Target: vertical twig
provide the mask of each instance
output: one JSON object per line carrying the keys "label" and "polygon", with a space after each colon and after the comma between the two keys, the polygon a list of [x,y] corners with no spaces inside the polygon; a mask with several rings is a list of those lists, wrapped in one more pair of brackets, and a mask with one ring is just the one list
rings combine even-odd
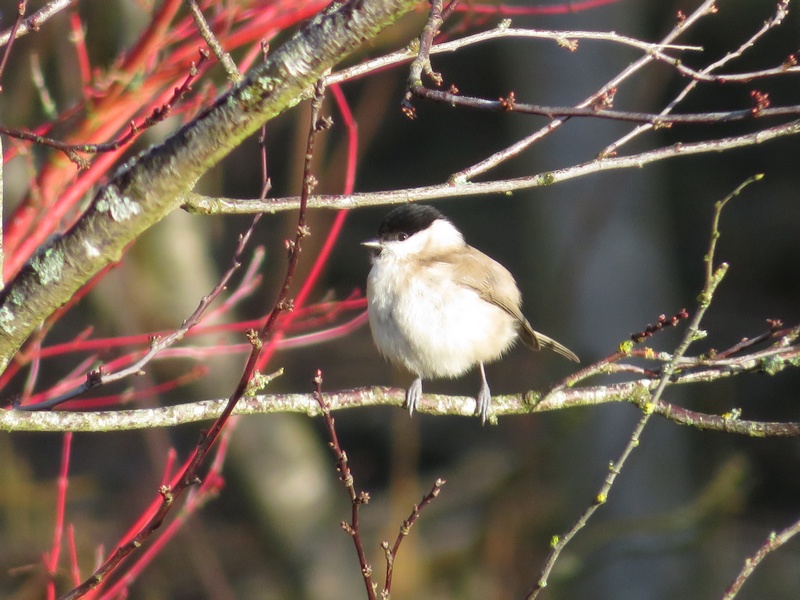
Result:
{"label": "vertical twig", "polygon": [[[16,17],[10,33],[10,37],[4,54],[0,63],[0,79],[1,79],[13,46],[15,41],[17,32],[24,17],[26,10],[27,0],[21,0],[18,4],[18,8]],[[2,92],[2,85],[0,85],[0,92]]]}
{"label": "vertical twig", "polygon": [[66,506],[66,498],[69,479],[68,474],[71,454],[72,432],[68,432],[63,435],[61,465],[58,479],[56,509],[53,537],[51,548],[45,559],[48,577],[47,590],[47,600],[55,600],[56,594],[55,577],[57,573],[62,544]]}
{"label": "vertical twig", "polygon": [[[320,80],[315,88],[315,95],[312,101],[312,115],[304,171],[300,211],[295,239],[287,242],[288,265],[283,284],[272,311],[260,331],[251,331],[249,337],[252,348],[240,380],[221,414],[208,431],[203,434],[192,455],[173,486],[162,486],[159,492],[161,499],[157,509],[138,531],[125,543],[117,547],[100,567],[83,583],[63,596],[61,600],[73,600],[82,597],[100,585],[119,565],[126,557],[139,548],[162,524],[174,504],[175,500],[189,488],[200,481],[198,474],[200,468],[240,399],[252,388],[253,384],[261,380],[256,368],[266,339],[270,334],[278,317],[283,311],[291,309],[292,304],[288,294],[297,266],[302,240],[310,234],[306,221],[307,200],[315,184],[311,169],[316,135],[325,127],[319,116],[325,89],[324,83]],[[259,220],[257,215],[244,238],[249,238],[254,224]],[[266,195],[267,185],[261,194]]]}
{"label": "vertical twig", "polygon": [[659,384],[651,396],[651,400],[633,431],[623,451],[614,463],[610,464],[608,474],[593,502],[566,533],[561,536],[554,536],[551,542],[551,551],[535,585],[526,596],[527,600],[534,600],[542,589],[547,586],[549,576],[564,548],[586,524],[600,506],[605,503],[618,475],[633,451],[639,444],[641,435],[659,403],[661,397],[677,367],[678,363],[693,342],[704,337],[705,333],[699,327],[702,319],[711,302],[714,293],[727,271],[728,263],[722,262],[715,269],[714,262],[717,241],[720,236],[719,227],[720,214],[725,205],[748,185],[761,179],[763,175],[757,175],[748,179],[722,200],[715,203],[709,249],[704,257],[705,267],[705,285],[699,297],[699,305],[680,344],[669,361],[664,366]]}
{"label": "vertical twig", "polygon": [[368,503],[370,498],[367,492],[358,492],[355,487],[353,475],[349,468],[347,456],[339,442],[330,408],[330,403],[324,399],[322,392],[322,370],[317,370],[314,380],[315,388],[314,396],[321,408],[330,441],[329,445],[336,459],[337,468],[340,478],[347,490],[351,501],[351,519],[350,523],[342,521],[341,525],[345,532],[353,539],[366,589],[369,600],[376,600],[375,586],[372,581],[372,567],[368,562],[364,550],[359,527],[359,507]]}
{"label": "vertical twig", "polygon": [[411,528],[419,517],[422,509],[432,502],[440,493],[446,481],[440,478],[435,481],[432,488],[422,499],[419,504],[413,506],[411,514],[402,524],[393,546],[390,548],[389,543],[385,541],[381,544],[385,554],[386,564],[386,575],[383,594],[382,597],[389,598],[391,595],[391,586],[392,582],[394,565],[401,543],[410,532]]}
{"label": "vertical twig", "polygon": [[[408,118],[415,118],[415,110],[411,101],[416,89],[422,86],[422,74],[428,75],[437,87],[441,85],[443,80],[440,74],[432,70],[430,59],[430,54],[433,41],[443,21],[443,0],[431,0],[431,7],[428,19],[423,31],[418,40],[419,48],[417,56],[410,64],[407,90],[401,105],[401,109]],[[448,16],[451,12],[458,0],[454,0],[448,7]]]}
{"label": "vertical twig", "polygon": [[0,135],[0,290],[4,287],[5,283],[4,272],[4,248],[3,244],[4,234],[3,222],[4,216],[4,155],[2,143],[2,138]]}
{"label": "vertical twig", "polygon": [[244,78],[229,53],[226,52],[219,41],[213,33],[201,10],[198,6],[195,0],[186,0],[186,3],[190,10],[201,36],[209,46],[224,68],[230,81],[234,84],[238,83]]}

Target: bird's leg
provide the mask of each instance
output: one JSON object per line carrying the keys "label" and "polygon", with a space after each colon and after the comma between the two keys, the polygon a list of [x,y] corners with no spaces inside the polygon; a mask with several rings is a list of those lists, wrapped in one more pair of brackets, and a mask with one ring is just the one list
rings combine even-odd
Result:
{"label": "bird's leg", "polygon": [[418,403],[421,399],[422,393],[422,377],[417,377],[411,384],[408,389],[406,395],[406,405],[410,416],[413,416],[414,411]]}
{"label": "bird's leg", "polygon": [[481,386],[477,397],[476,414],[480,416],[482,425],[484,425],[488,417],[491,400],[491,393],[487,382],[483,363],[479,363],[479,367],[481,376]]}

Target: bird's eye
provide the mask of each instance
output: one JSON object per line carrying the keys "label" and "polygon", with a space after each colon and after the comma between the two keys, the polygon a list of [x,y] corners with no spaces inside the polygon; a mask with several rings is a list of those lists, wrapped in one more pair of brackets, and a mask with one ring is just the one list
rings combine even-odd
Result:
{"label": "bird's eye", "polygon": [[409,236],[407,233],[401,232],[397,234],[397,237],[398,241],[405,241]]}

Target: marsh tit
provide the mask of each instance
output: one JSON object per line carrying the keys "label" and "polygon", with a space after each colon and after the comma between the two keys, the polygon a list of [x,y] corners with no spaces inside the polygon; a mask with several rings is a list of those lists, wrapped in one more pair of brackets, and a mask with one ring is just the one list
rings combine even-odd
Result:
{"label": "marsh tit", "polygon": [[411,415],[422,396],[422,378],[455,378],[478,365],[481,377],[481,386],[477,396],[476,412],[484,424],[488,416],[491,398],[483,364],[496,360],[520,338],[533,349],[547,348],[575,362],[580,361],[573,352],[558,342],[534,330],[521,311],[521,294],[512,275],[499,263],[466,243],[460,231],[436,209],[427,205],[405,204],[391,211],[380,224],[377,238],[362,243],[372,251],[370,271],[367,284],[368,315],[373,339],[380,353],[392,363],[409,371],[416,377],[406,393],[407,407]]}

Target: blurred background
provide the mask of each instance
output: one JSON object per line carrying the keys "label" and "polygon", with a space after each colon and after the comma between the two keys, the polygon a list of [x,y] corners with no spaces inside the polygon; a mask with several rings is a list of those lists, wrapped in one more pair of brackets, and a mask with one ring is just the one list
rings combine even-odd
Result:
{"label": "blurred background", "polygon": [[[725,208],[717,257],[732,265],[703,324],[709,336],[689,352],[723,349],[767,330],[766,319],[782,319],[788,327],[800,322],[800,178],[796,137],[740,150],[672,159],[642,168],[608,172],[508,196],[475,197],[434,203],[461,229],[470,243],[506,265],[515,275],[525,298],[524,310],[534,327],[577,351],[585,366],[610,354],[634,332],[685,307],[693,314],[702,281],[714,203],[756,172],[766,176]],[[338,412],[335,423],[359,487],[372,497],[361,512],[362,534],[376,573],[383,570],[382,540],[393,540],[403,519],[438,477],[448,480],[441,494],[424,512],[400,550],[393,585],[394,598],[521,598],[538,578],[552,537],[566,530],[592,500],[641,415],[632,405],[610,405],[501,419],[496,427],[481,427],[478,418],[413,416],[398,408],[371,408]],[[800,448],[796,439],[755,439],[689,429],[655,417],[604,506],[563,554],[541,598],[718,598],[770,532],[782,529],[800,517]],[[351,539],[338,526],[350,513],[347,494],[338,481],[321,420],[293,415],[263,415],[237,421],[219,496],[192,517],[130,589],[130,598],[350,599],[364,596],[363,585]],[[141,237],[118,266],[54,330],[46,343],[63,342],[90,325],[96,338],[176,328],[217,281],[250,217],[205,217],[176,212]],[[417,119],[409,120],[399,111],[408,69],[397,67],[342,86],[359,126],[358,192],[433,185],[540,128],[547,119],[516,114],[484,114],[416,101]],[[86,577],[154,497],[170,446],[182,460],[197,441],[202,424],[165,430],[74,436],[65,521],[73,524],[82,573]],[[521,102],[567,106],[580,102],[641,55],[611,43],[585,41],[572,53],[548,41],[499,40],[433,58],[433,67],[464,94],[498,99],[513,89]],[[62,434],[0,434],[0,595],[14,599],[43,597],[45,575],[40,558],[51,545]],[[18,41],[2,79],[1,123],[32,128],[46,119],[30,77],[30,55],[36,52],[56,105],[67,108],[80,94],[66,11],[39,32]],[[322,369],[326,391],[407,383],[377,355],[366,326],[339,340],[278,352],[266,370],[286,369],[268,391],[310,393],[315,370]],[[667,402],[719,415],[737,407],[748,420],[797,421],[800,374],[789,369],[773,377],[759,374],[666,391]],[[571,14],[513,17],[514,27],[607,31],[656,42],[672,28],[679,10],[690,14],[697,2],[622,2]],[[574,118],[554,135],[479,180],[534,174],[586,162],[631,129],[630,124]],[[352,210],[310,303],[363,292],[370,261],[360,242],[372,236],[388,207]],[[98,67],[111,64],[149,22],[150,3],[131,0],[77,2],[90,56]],[[774,14],[775,0],[721,0],[718,15],[706,18],[678,42],[703,46],[704,54],[681,57],[687,64],[704,65],[736,48]],[[305,104],[268,124],[268,168],[275,197],[298,194],[309,115]],[[557,356],[517,348],[486,371],[495,394],[545,389],[575,367]],[[265,215],[255,233],[266,250],[263,285],[228,320],[255,319],[268,311],[285,272],[284,239],[293,235],[297,214]],[[196,191],[213,196],[256,198],[261,184],[258,141],[251,138],[201,180]],[[768,92],[774,105],[798,104],[797,76],[754,83],[701,86],[679,109],[688,112],[748,107],[751,89]],[[738,598],[796,599],[800,593],[800,545],[795,541],[765,560]],[[241,354],[203,360],[210,373],[193,384],[137,401],[137,406],[157,406],[228,396],[242,373]],[[618,90],[614,108],[658,112],[688,83],[665,66],[648,67]],[[775,66],[799,48],[800,22],[796,11],[727,71],[747,71]],[[329,102],[336,125],[323,139],[317,163],[318,193],[341,193],[347,149],[341,117]],[[641,136],[621,154],[752,130],[751,124],[670,128]],[[30,192],[30,176],[51,154],[37,147],[5,164],[6,215]],[[420,11],[404,19],[353,60],[399,48],[418,34],[425,15]],[[299,287],[336,216],[331,211],[311,211],[311,227],[297,279]],[[192,367],[189,360],[155,362],[133,387],[173,380]],[[473,373],[458,380],[425,382],[426,391],[474,395],[480,379]],[[672,351],[684,332],[682,326],[647,340],[655,350]],[[39,386],[51,385],[76,365],[49,363]],[[180,123],[178,117],[149,131],[139,146],[157,141]],[[488,29],[500,19],[489,14],[466,21],[471,28]],[[10,27],[17,2],[3,1],[1,25]],[[216,65],[205,79],[224,89],[224,75]],[[3,398],[19,393],[22,383],[15,380]],[[58,589],[70,589],[65,566]]]}

